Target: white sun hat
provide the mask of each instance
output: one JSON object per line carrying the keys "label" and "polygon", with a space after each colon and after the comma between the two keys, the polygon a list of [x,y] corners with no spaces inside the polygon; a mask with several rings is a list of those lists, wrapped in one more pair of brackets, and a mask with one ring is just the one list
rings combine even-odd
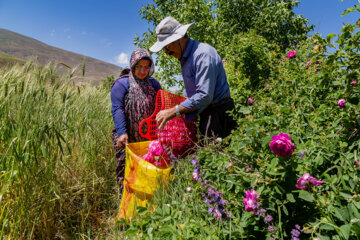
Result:
{"label": "white sun hat", "polygon": [[152,52],[158,52],[167,45],[183,37],[186,33],[188,28],[192,26],[194,23],[187,24],[185,25],[181,25],[177,20],[170,16],[164,18],[157,26],[155,30],[156,31],[157,39],[158,39],[156,43],[149,49]]}

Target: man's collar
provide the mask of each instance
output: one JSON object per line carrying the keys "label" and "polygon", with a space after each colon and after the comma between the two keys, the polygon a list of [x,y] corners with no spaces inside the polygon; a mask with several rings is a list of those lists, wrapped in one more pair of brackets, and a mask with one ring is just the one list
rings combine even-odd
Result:
{"label": "man's collar", "polygon": [[192,50],[192,49],[194,42],[191,38],[188,38],[188,40],[185,51],[183,54],[182,58],[179,60],[182,61],[184,59],[188,58]]}

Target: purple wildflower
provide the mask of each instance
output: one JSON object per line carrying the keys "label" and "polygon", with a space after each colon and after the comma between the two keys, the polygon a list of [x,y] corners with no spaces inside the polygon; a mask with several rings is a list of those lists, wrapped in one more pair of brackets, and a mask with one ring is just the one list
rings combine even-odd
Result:
{"label": "purple wildflower", "polygon": [[276,228],[271,225],[269,225],[267,229],[268,229],[269,232],[273,232],[276,231]]}
{"label": "purple wildflower", "polygon": [[300,236],[300,232],[298,230],[294,229],[292,229],[291,233],[293,237],[299,237]]}
{"label": "purple wildflower", "polygon": [[257,211],[256,215],[262,216],[263,215],[267,212],[266,211],[265,209],[261,209]]}
{"label": "purple wildflower", "polygon": [[264,218],[264,222],[267,223],[271,222],[273,219],[274,218],[270,215],[268,215]]}
{"label": "purple wildflower", "polygon": [[208,212],[210,213],[213,213],[215,209],[215,208],[216,207],[212,206],[208,208]]}
{"label": "purple wildflower", "polygon": [[300,152],[298,156],[299,156],[299,157],[301,161],[306,153],[305,149],[304,151]]}
{"label": "purple wildflower", "polygon": [[207,198],[206,197],[205,202],[207,204],[209,204],[213,201],[211,199]]}
{"label": "purple wildflower", "polygon": [[203,187],[207,185],[209,181],[207,180],[205,180],[201,183],[202,187]]}
{"label": "purple wildflower", "polygon": [[196,159],[195,159],[193,160],[192,160],[191,164],[194,166],[198,164],[200,162]]}

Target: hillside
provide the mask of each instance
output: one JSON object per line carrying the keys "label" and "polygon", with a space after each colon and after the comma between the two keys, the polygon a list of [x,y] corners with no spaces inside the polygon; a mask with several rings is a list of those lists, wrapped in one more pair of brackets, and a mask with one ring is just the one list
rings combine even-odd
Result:
{"label": "hillside", "polygon": [[[54,47],[43,43],[35,39],[27,37],[11,31],[0,28],[0,52],[2,52],[21,59],[27,60],[36,56],[37,60],[40,65],[45,65],[50,62],[57,64],[60,63],[64,63],[72,68],[77,68],[74,78],[77,84],[90,83],[98,84],[102,81],[100,80],[112,75],[118,76],[121,70],[121,68],[113,64],[108,63],[86,56],[85,78],[82,77],[81,70],[84,56],[79,54]],[[60,73],[64,73],[70,69],[60,64],[57,69]],[[8,57],[1,58],[1,61],[12,58]]]}
{"label": "hillside", "polygon": [[24,60],[13,56],[2,52],[0,52],[0,67],[10,65],[8,66],[12,66],[16,64],[17,63],[23,64],[25,62]]}

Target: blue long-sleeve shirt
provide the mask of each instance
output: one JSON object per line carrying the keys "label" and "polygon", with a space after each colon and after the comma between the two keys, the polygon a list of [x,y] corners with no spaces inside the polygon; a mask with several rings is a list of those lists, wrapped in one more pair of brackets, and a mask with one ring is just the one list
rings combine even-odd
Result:
{"label": "blue long-sleeve shirt", "polygon": [[[119,78],[121,79],[117,79],[113,86],[111,90],[111,98],[112,106],[111,110],[115,127],[118,134],[120,136],[126,133],[127,133],[126,124],[125,111],[125,97],[128,93],[129,91],[129,78]],[[160,90],[161,86],[159,82],[155,79],[154,78],[150,78],[152,85],[156,91]]]}
{"label": "blue long-sleeve shirt", "polygon": [[188,43],[182,58],[180,60],[181,67],[185,88],[186,94],[188,97],[181,105],[190,109],[197,109],[196,111],[186,114],[185,117],[188,120],[192,119],[206,108],[209,104],[218,102],[226,97],[230,97],[230,91],[222,61],[215,48],[207,44],[190,39],[189,38]]}

